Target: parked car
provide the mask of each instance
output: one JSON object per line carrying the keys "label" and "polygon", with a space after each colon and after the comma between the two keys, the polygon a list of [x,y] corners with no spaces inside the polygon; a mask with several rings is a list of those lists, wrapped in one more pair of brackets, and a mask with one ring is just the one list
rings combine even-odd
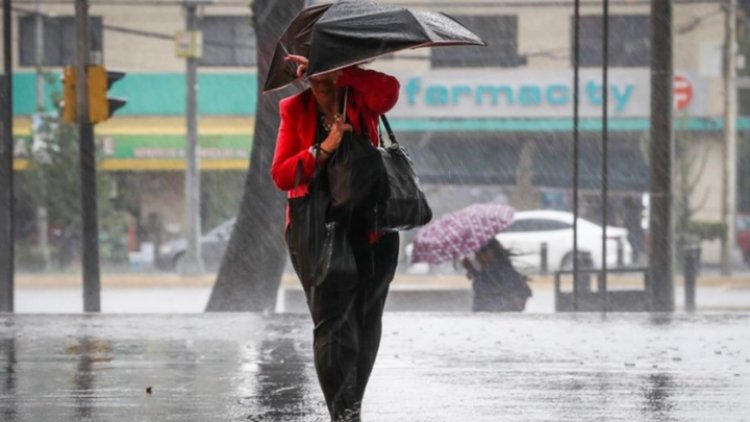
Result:
{"label": "parked car", "polygon": [[[517,211],[513,223],[496,237],[503,245],[517,254],[514,260],[520,268],[529,270],[540,269],[542,244],[547,243],[548,271],[573,268],[573,213],[549,210]],[[602,267],[602,226],[578,217],[578,250],[588,255],[594,268]],[[628,232],[626,228],[607,226],[607,262],[609,269],[619,265],[632,265],[632,249],[627,240]],[[621,262],[618,264],[618,248],[621,248]]]}
{"label": "parked car", "polygon": [[737,216],[736,237],[737,244],[741,250],[746,264],[750,265],[750,215],[742,214]]}
{"label": "parked car", "polygon": [[[236,219],[231,218],[208,232],[201,237],[201,253],[206,271],[213,272],[218,271],[221,261],[226,250],[229,239],[234,227]],[[184,258],[187,247],[187,241],[183,238],[178,238],[161,245],[159,249],[159,256],[157,262],[157,267],[164,270],[171,271],[178,270]]]}

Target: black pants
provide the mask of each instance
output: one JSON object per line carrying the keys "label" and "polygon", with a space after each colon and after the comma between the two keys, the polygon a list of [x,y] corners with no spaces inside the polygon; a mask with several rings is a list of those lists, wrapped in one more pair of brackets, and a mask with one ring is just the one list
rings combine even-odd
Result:
{"label": "black pants", "polygon": [[314,355],[316,371],[333,421],[359,421],[359,413],[365,389],[374,365],[380,342],[382,330],[382,316],[390,281],[394,278],[398,258],[399,238],[398,233],[387,233],[371,246],[364,235],[351,240],[359,268],[359,280],[352,280],[350,289],[327,289],[325,284],[305,290],[308,305],[314,324]]}

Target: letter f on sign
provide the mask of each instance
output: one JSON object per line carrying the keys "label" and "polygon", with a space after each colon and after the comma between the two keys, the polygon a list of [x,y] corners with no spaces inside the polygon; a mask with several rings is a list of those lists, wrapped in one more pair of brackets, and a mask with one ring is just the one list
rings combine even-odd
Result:
{"label": "letter f on sign", "polygon": [[405,88],[409,105],[415,105],[416,101],[416,96],[421,89],[420,78],[411,78],[407,83]]}

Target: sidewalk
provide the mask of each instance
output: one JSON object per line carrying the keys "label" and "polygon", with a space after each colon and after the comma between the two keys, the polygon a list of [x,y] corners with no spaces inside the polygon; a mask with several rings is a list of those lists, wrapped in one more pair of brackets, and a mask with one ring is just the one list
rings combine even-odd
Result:
{"label": "sidewalk", "polygon": [[[605,317],[593,314],[520,315],[387,313],[380,352],[364,403],[363,419],[369,422],[548,422],[630,421],[733,422],[750,421],[750,338],[747,334],[750,314],[716,315],[676,315],[616,314]],[[258,422],[323,422],[327,419],[311,356],[311,322],[306,315],[207,314],[178,316],[72,315],[0,315],[0,419],[5,422],[169,421],[174,422],[245,421]]]}
{"label": "sidewalk", "polygon": [[[204,311],[215,279],[215,275],[193,278],[183,278],[174,274],[119,275],[105,274],[102,278],[102,313],[200,313]],[[473,292],[469,281],[461,275],[443,276],[398,275],[391,286],[386,307],[387,312],[466,312],[471,310]],[[81,276],[76,274],[59,275],[21,275],[17,277],[15,308],[18,313],[80,313],[82,308]],[[750,278],[738,277],[727,279],[706,276],[700,278],[696,294],[697,310],[703,312],[750,311]],[[294,274],[286,274],[281,283],[275,310],[282,313],[307,313],[307,308],[301,287]],[[549,277],[532,277],[533,296],[527,303],[526,313],[554,313],[554,299],[553,278]],[[608,289],[637,288],[643,285],[639,278],[610,276]],[[681,287],[681,279],[676,279],[675,301],[678,312],[683,309],[684,293]],[[569,280],[563,288],[570,289]]]}
{"label": "sidewalk", "polygon": [[[212,274],[198,277],[183,277],[174,273],[145,273],[101,274],[102,288],[125,288],[212,287],[216,280],[216,275]],[[462,275],[419,275],[397,274],[393,282],[393,288],[428,289],[442,289],[471,288],[470,281]],[[41,274],[16,274],[16,287],[22,289],[79,287],[82,282],[81,274]],[[716,275],[701,275],[698,279],[698,286],[720,287],[726,289],[750,289],[750,273],[727,277]],[[642,285],[642,279],[637,277],[609,275],[609,284],[613,287],[630,287]],[[536,275],[531,277],[531,286],[535,289],[553,289],[554,278],[552,275],[542,276]],[[282,277],[281,288],[299,288],[299,283],[295,275],[291,273],[285,273]],[[682,278],[678,276],[674,278],[676,286],[682,286]]]}

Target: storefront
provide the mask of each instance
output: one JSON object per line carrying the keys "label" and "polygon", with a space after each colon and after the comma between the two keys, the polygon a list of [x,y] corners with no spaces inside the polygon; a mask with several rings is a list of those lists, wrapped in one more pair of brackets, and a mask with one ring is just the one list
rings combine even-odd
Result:
{"label": "storefront", "polygon": [[[473,70],[433,70],[420,73],[395,73],[401,83],[400,103],[388,114],[400,141],[408,148],[420,176],[431,191],[469,186],[485,195],[503,195],[518,208],[570,208],[573,173],[572,71],[536,69],[477,69]],[[113,93],[128,98],[128,104],[111,120],[96,127],[101,153],[99,163],[104,171],[135,174],[143,180],[142,217],[155,212],[176,229],[183,221],[184,117],[184,79],[182,74],[130,74],[113,88]],[[257,97],[257,82],[255,74],[208,74],[200,75],[199,126],[201,169],[205,172],[232,172],[236,180],[243,178],[249,162]],[[650,87],[649,73],[646,68],[611,69],[608,90],[610,97],[609,143],[609,186],[612,197],[638,195],[648,190],[648,142]],[[721,120],[709,111],[709,81],[690,71],[678,71],[675,80],[675,123],[678,142],[705,143],[711,151],[710,173],[721,167],[715,160],[716,141],[721,135]],[[580,164],[579,182],[584,202],[596,202],[601,182],[601,117],[602,91],[600,70],[582,70],[580,86]],[[29,118],[17,118],[16,133],[19,139],[31,137]],[[22,100],[16,114],[31,114],[34,106]],[[17,150],[16,169],[24,169],[23,148]],[[19,81],[32,90],[33,78],[21,75]],[[710,186],[718,179],[711,174],[700,182]],[[459,205],[452,200],[439,209]],[[713,210],[705,211],[711,220]]]}
{"label": "storefront", "polygon": [[[426,184],[479,185],[502,185],[514,205],[521,208],[551,207],[570,209],[573,183],[573,92],[571,71],[518,69],[502,70],[436,70],[418,74],[398,74],[402,89],[400,101],[390,114],[400,140],[410,150],[418,172]],[[609,89],[608,175],[610,194],[613,198],[640,195],[649,189],[648,147],[650,83],[648,70],[643,68],[610,70]],[[603,102],[600,70],[581,70],[579,100],[580,107],[579,186],[584,202],[599,202],[602,173],[601,111]],[[676,118],[680,119],[677,130],[699,131],[711,138],[719,134],[708,118],[708,82],[689,72],[681,72],[676,77]]]}

